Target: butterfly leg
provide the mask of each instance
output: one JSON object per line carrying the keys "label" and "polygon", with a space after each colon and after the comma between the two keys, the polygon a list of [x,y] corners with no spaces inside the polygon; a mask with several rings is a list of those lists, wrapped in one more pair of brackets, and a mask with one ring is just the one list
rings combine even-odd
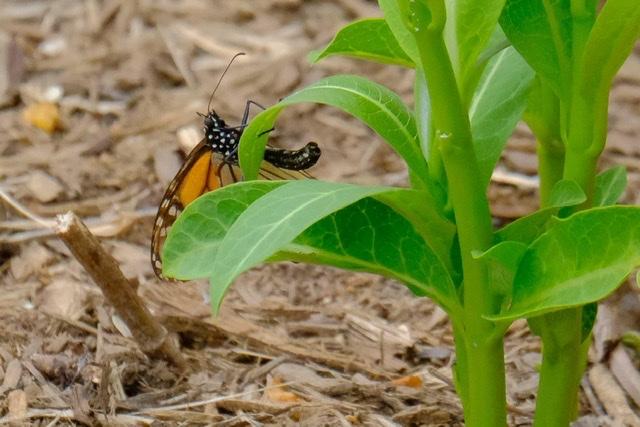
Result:
{"label": "butterfly leg", "polygon": [[230,163],[235,156],[237,156],[239,145],[236,145],[234,149],[227,155],[225,156],[224,160],[225,164],[228,163]]}
{"label": "butterfly leg", "polygon": [[247,127],[249,114],[251,105],[255,105],[263,110],[267,110],[265,109],[267,108],[258,103],[254,101],[250,100],[249,99],[246,103],[245,108],[242,119],[241,124],[237,126],[228,129],[242,130]]}
{"label": "butterfly leg", "polygon": [[220,183],[219,188],[225,185],[223,174],[223,167],[227,167],[229,171],[229,175],[231,176],[232,182],[236,182],[240,181],[240,177],[237,176],[234,170],[233,164],[226,159],[224,159],[221,164],[219,164],[216,170],[216,174],[218,178],[218,182]]}
{"label": "butterfly leg", "polygon": [[266,108],[260,104],[252,100],[248,100],[246,103],[245,108],[240,126],[242,128],[246,127],[248,120],[249,113],[251,105],[255,105],[263,110],[267,109]]}

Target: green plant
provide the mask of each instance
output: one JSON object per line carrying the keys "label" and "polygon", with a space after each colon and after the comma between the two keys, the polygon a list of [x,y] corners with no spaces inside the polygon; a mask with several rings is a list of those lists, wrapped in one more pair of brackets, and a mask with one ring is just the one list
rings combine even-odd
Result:
{"label": "green plant", "polygon": [[[598,301],[611,293],[640,262],[640,207],[613,206],[626,186],[625,169],[615,168],[596,176],[596,162],[606,142],[608,92],[614,76],[640,34],[640,9],[635,0],[609,0],[599,12],[596,0],[378,0],[385,18],[360,20],[343,28],[325,49],[310,56],[314,62],[331,55],[347,55],[416,69],[414,108],[405,105],[397,95],[385,87],[359,76],[330,76],[295,93],[255,117],[243,133],[239,159],[247,180],[255,179],[268,137],[263,131],[272,127],[282,110],[293,103],[310,102],[333,105],[359,118],[381,136],[407,164],[411,188],[370,187],[310,180],[293,182],[244,181],[205,195],[188,206],[169,234],[163,255],[165,275],[182,279],[210,277],[213,308],[217,310],[228,287],[240,273],[264,261],[294,260],[378,273],[405,283],[418,296],[429,296],[449,313],[453,327],[457,358],[454,374],[468,427],[506,425],[503,336],[513,319],[527,318],[533,331],[542,337],[544,351],[535,422],[537,426],[567,426],[577,413],[577,393]],[[489,179],[509,136],[522,115],[536,135],[539,160],[541,209],[500,229],[493,229],[486,192]]]}

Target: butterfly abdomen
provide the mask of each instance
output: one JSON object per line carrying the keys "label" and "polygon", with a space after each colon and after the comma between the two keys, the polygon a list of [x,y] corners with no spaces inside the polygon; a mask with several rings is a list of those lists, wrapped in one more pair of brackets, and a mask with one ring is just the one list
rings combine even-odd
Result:
{"label": "butterfly abdomen", "polygon": [[318,146],[316,142],[309,142],[303,148],[296,150],[290,150],[271,147],[267,146],[264,155],[263,159],[277,167],[290,170],[304,170],[309,168],[317,162],[321,154],[320,148]]}

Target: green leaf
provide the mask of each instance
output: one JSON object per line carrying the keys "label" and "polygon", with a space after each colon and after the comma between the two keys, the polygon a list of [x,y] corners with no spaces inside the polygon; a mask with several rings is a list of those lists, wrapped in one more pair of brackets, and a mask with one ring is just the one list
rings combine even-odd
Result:
{"label": "green leaf", "polygon": [[460,77],[462,82],[467,82],[470,73],[476,72],[476,64],[480,54],[486,47],[493,34],[506,0],[485,0],[481,2],[474,0],[449,0],[445,2],[447,10],[447,21],[445,29],[445,40],[453,65],[455,73]]}
{"label": "green leaf", "polygon": [[572,36],[570,1],[526,0],[507,0],[500,19],[500,23],[505,33],[513,45],[520,53],[534,70],[552,87],[555,93],[561,96],[564,90],[569,90],[563,82],[570,72]]}
{"label": "green leaf", "polygon": [[384,14],[384,18],[399,44],[403,50],[413,60],[412,63],[419,63],[419,54],[415,39],[411,32],[406,27],[396,0],[378,0],[379,7],[380,7]]}
{"label": "green leaf", "polygon": [[415,115],[419,136],[420,146],[424,158],[426,159],[429,166],[430,180],[431,185],[430,190],[440,206],[445,206],[447,197],[445,188],[447,187],[446,176],[440,153],[436,143],[434,143],[434,133],[432,123],[432,115],[431,106],[425,74],[422,70],[416,68],[416,74],[414,86],[414,91]]}
{"label": "green leaf", "polygon": [[437,204],[428,192],[409,189],[399,189],[395,191],[390,191],[373,196],[378,200],[386,204],[411,222],[416,230],[429,245],[453,277],[457,274],[452,264],[451,253],[457,228],[451,221],[447,220],[437,208]]}
{"label": "green leaf", "polygon": [[418,141],[416,125],[412,113],[402,101],[399,96],[387,88],[358,76],[338,75],[323,79],[287,97],[280,102],[257,115],[243,132],[240,144],[240,162],[246,179],[255,179],[264,154],[264,148],[269,136],[263,132],[272,128],[278,116],[286,106],[304,102],[312,102],[331,105],[339,108],[362,120],[383,138],[407,163],[414,187],[423,189],[429,186],[427,163],[422,156]]}
{"label": "green leaf", "polygon": [[561,152],[564,148],[561,141],[560,119],[561,115],[559,98],[549,85],[543,82],[538,76],[534,79],[529,96],[527,108],[523,116],[524,120],[537,138],[539,144],[541,144],[549,151]]}
{"label": "green leaf", "polygon": [[436,146],[433,142],[434,133],[432,127],[432,117],[431,106],[426,79],[423,70],[417,68],[416,73],[414,87],[414,93],[415,113],[421,148],[424,158],[431,159],[431,152]]}
{"label": "green leaf", "polygon": [[615,75],[631,52],[640,34],[640,8],[637,0],[608,0],[602,8],[592,29],[585,47],[585,54],[582,69],[582,96],[588,97],[594,93],[608,94],[609,88]]}
{"label": "green leaf", "polygon": [[625,167],[620,165],[611,168],[597,175],[596,179],[596,183],[594,201],[594,206],[606,206],[616,204],[626,189],[627,183],[627,175]]}
{"label": "green leaf", "polygon": [[558,212],[558,208],[554,207],[543,209],[521,218],[505,226],[496,232],[497,238],[501,241],[511,241],[520,242],[528,245],[543,233],[548,227],[553,220],[554,216]]}
{"label": "green leaf", "polygon": [[486,46],[479,56],[477,61],[478,65],[484,66],[488,61],[500,52],[505,49],[511,46],[511,42],[507,39],[506,35],[500,26],[496,26]]}
{"label": "green leaf", "polygon": [[507,48],[502,51],[492,58],[485,70],[477,88],[469,109],[469,115],[476,154],[483,181],[488,184],[492,172],[503,150],[508,138],[520,119],[527,103],[527,94],[534,76],[533,71],[516,51],[512,48]]}
{"label": "green leaf", "polygon": [[493,316],[493,320],[503,320],[535,316],[566,308],[580,306],[600,300],[615,290],[629,273],[640,264],[640,208],[628,206],[613,206],[582,211],[558,222],[531,245],[523,257],[514,281],[513,297],[510,307],[498,316]]}
{"label": "green leaf", "polygon": [[406,67],[413,68],[415,64],[402,49],[395,38],[385,20],[380,18],[370,18],[353,22],[343,27],[323,50],[313,51],[309,56],[310,62],[315,63],[328,56],[337,55],[350,56],[382,63],[398,65]]}
{"label": "green leaf", "polygon": [[[323,218],[366,197],[397,190],[383,187],[367,187],[310,180],[289,182],[258,199],[246,210],[242,213],[229,229],[210,268],[211,293],[214,310],[218,308],[229,285],[241,273],[272,256],[289,244],[305,230]],[[385,239],[380,240],[374,231],[370,231],[369,237],[374,236],[375,247],[367,249],[373,253],[373,261],[389,266],[399,260],[398,255],[391,252],[380,252],[380,259],[377,253],[387,241],[393,229],[388,227]],[[439,281],[448,276],[446,270],[439,261],[437,256],[429,250],[431,264],[425,267],[430,274],[435,274]],[[367,235],[352,234],[353,241],[338,241],[342,245],[360,245],[359,239],[372,245],[372,238],[366,239]],[[364,234],[366,227],[378,229],[386,225],[367,221],[362,226]],[[416,249],[416,240],[412,237],[407,243],[410,250]],[[411,287],[419,286],[417,281],[411,281]],[[308,251],[301,251],[299,256],[308,255]],[[448,283],[437,285],[450,287]],[[356,222],[352,222],[350,227],[355,227]]]}
{"label": "green leaf", "polygon": [[512,285],[518,266],[523,255],[527,249],[527,245],[523,243],[515,241],[504,241],[495,245],[477,257],[486,262],[489,267],[488,269],[489,279],[494,291],[499,295],[510,298],[512,289]]}
{"label": "green leaf", "polygon": [[559,214],[560,209],[577,205],[584,202],[586,198],[583,191],[575,182],[568,180],[560,180],[553,188],[549,203],[549,207],[542,209],[508,224],[495,233],[499,241],[514,241],[523,243],[527,245],[531,243],[549,228],[557,219],[555,216]]}
{"label": "green leaf", "polygon": [[216,256],[221,242],[230,227],[244,210],[252,203],[263,195],[285,183],[276,181],[256,181],[254,182],[243,182],[227,186],[213,192],[208,193],[192,202],[179,216],[170,230],[164,245],[162,254],[163,266],[163,273],[168,277],[184,280],[206,277],[210,275],[211,262]]}
{"label": "green leaf", "polygon": [[366,198],[340,210],[313,225],[296,238],[293,244],[286,247],[284,258],[298,261],[329,265],[353,270],[377,273],[403,282],[417,295],[430,297],[444,306],[447,311],[455,310],[458,305],[456,290],[446,270],[439,259],[406,219],[384,204],[372,198]]}
{"label": "green leaf", "polygon": [[578,205],[586,201],[587,197],[579,184],[571,180],[559,180],[553,187],[549,199],[549,205],[556,207],[565,207]]}

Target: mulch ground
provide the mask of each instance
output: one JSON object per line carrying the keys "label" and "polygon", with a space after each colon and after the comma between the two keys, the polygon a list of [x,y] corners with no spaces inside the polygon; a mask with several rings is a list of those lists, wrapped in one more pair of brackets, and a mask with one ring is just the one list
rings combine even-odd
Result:
{"label": "mulch ground", "polygon": [[[324,45],[338,28],[355,18],[378,15],[374,2],[363,0],[307,1],[297,0],[178,1],[66,0],[32,1],[6,0],[0,4],[0,188],[4,199],[19,203],[21,211],[0,202],[0,424],[51,426],[57,425],[372,426],[462,426],[462,411],[452,383],[453,344],[447,316],[429,300],[415,298],[400,284],[372,275],[290,263],[263,266],[244,274],[232,288],[219,317],[211,318],[204,283],[172,284],[155,279],[149,261],[149,242],[153,219],[163,190],[200,134],[201,120],[195,112],[205,112],[209,95],[230,57],[240,51],[248,53],[234,64],[212,101],[216,111],[230,123],[239,121],[247,98],[267,105],[324,76],[340,73],[361,73],[411,98],[412,71],[336,57],[310,67],[305,54]],[[371,184],[406,185],[407,175],[400,160],[367,127],[334,109],[305,104],[286,111],[273,134],[272,144],[295,149],[312,140],[319,142],[324,154],[312,174],[321,179]],[[634,281],[601,306],[588,371],[582,383],[580,426],[639,425],[640,385],[637,354],[619,342],[624,333],[637,330],[640,318],[639,293]],[[71,209],[84,219],[120,265],[154,314],[177,336],[189,365],[186,373],[143,354],[92,281],[49,227],[55,215]],[[640,204],[640,53],[638,49],[622,70],[613,88],[609,146],[601,167],[623,164],[630,175],[624,203]],[[535,210],[537,194],[535,144],[527,128],[520,124],[494,176],[490,193],[496,224],[509,221]],[[520,320],[511,327],[506,340],[510,425],[530,426],[538,377],[540,343]],[[47,102],[59,107],[60,120],[51,134],[34,127],[34,107]]]}

